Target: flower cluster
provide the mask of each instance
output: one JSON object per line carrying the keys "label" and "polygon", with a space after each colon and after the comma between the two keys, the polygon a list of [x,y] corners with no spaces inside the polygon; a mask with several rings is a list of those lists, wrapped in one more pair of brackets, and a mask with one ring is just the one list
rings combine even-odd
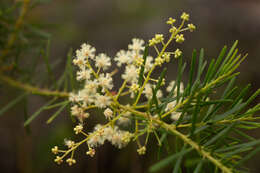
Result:
{"label": "flower cluster", "polygon": [[[146,114],[139,111],[144,108],[145,112],[155,105],[151,101],[155,97],[159,103],[164,94],[171,93],[173,98],[177,97],[177,92],[184,93],[184,83],[180,83],[177,91],[177,83],[174,81],[169,82],[165,92],[160,87],[168,83],[163,78],[159,87],[155,90],[160,79],[152,78],[152,73],[156,67],[160,66],[166,62],[170,62],[182,55],[182,51],[178,48],[174,51],[166,51],[167,47],[174,39],[176,43],[181,43],[185,40],[182,32],[188,30],[193,31],[196,27],[192,24],[188,24],[185,29],[184,23],[189,20],[189,15],[184,12],[181,16],[182,22],[179,27],[174,26],[176,19],[170,18],[166,23],[171,26],[170,30],[171,36],[166,40],[162,34],[157,34],[149,41],[148,45],[154,48],[157,54],[155,58],[145,53],[148,48],[145,44],[144,40],[136,38],[132,39],[132,43],[128,45],[128,50],[119,50],[113,59],[118,69],[123,67],[123,72],[121,76],[123,82],[119,89],[115,88],[113,76],[116,75],[117,70],[111,70],[112,63],[112,59],[104,53],[97,54],[95,48],[88,44],[82,44],[80,49],[76,51],[76,55],[72,62],[77,68],[76,79],[82,83],[82,87],[79,91],[70,93],[69,99],[72,103],[71,114],[78,119],[79,124],[74,127],[74,131],[76,135],[81,135],[84,137],[82,141],[76,142],[69,140],[64,140],[68,150],[61,150],[56,146],[51,150],[55,154],[62,154],[61,156],[57,156],[55,160],[58,164],[62,163],[64,158],[70,154],[71,156],[65,161],[70,165],[75,164],[76,160],[73,158],[75,149],[85,142],[89,149],[86,154],[93,157],[98,146],[103,145],[106,140],[114,146],[120,149],[127,145],[131,141],[136,141],[138,147],[137,152],[141,155],[146,154],[146,149],[147,139],[144,145],[140,145],[139,137],[146,133],[149,138],[149,133],[154,131],[152,120],[158,118],[157,114]],[[83,127],[87,126],[86,119],[91,116],[88,110],[96,108],[101,111],[107,123],[103,125],[97,124],[92,132],[85,132]],[[177,104],[176,99],[166,104],[165,109],[161,112],[170,112],[172,121],[178,120],[182,113],[173,110]],[[135,120],[135,132],[121,130],[121,126],[126,126]],[[142,127],[139,120],[134,118],[136,116],[142,116],[147,119],[142,121]],[[121,97],[128,97],[129,103],[126,103],[120,100]],[[162,50],[157,49],[158,44],[162,44]],[[143,124],[147,124],[147,128],[143,128]],[[145,99],[145,102],[141,102],[141,98]]]}
{"label": "flower cluster", "polygon": [[103,145],[105,141],[109,141],[111,144],[120,149],[128,144],[128,143],[131,139],[133,135],[127,131],[120,130],[117,126],[114,126],[113,128],[110,126],[108,126],[104,128],[102,125],[99,124],[95,126],[94,131],[95,132],[89,133],[89,138],[87,142],[89,147],[90,148],[94,148],[100,145]]}

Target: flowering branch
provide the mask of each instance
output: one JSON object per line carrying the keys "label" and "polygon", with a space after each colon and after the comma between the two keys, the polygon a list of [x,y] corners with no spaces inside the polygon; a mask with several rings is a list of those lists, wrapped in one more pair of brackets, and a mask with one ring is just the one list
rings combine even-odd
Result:
{"label": "flowering branch", "polygon": [[[171,43],[182,44],[185,39],[182,31],[193,31],[197,28],[192,24],[185,25],[189,18],[189,14],[183,13],[180,18],[182,23],[177,27],[173,24],[177,21],[171,17],[166,23],[170,26],[169,32],[172,33],[166,42],[162,34],[157,34],[149,41],[148,46],[154,48],[157,54],[155,58],[148,54],[148,47],[143,40],[134,38],[128,46],[128,50],[120,50],[113,59],[102,53],[96,54],[96,49],[90,45],[84,43],[76,53],[73,63],[77,68],[76,79],[82,84],[79,90],[70,93],[40,89],[27,84],[23,84],[1,74],[0,79],[12,86],[40,95],[68,98],[71,103],[71,115],[78,119],[78,124],[73,128],[76,135],[83,134],[83,139],[78,142],[71,140],[65,140],[66,150],[61,150],[56,146],[52,148],[52,152],[58,156],[53,160],[59,164],[70,154],[66,161],[70,166],[76,163],[74,156],[76,149],[83,144],[87,144],[88,148],[87,155],[94,156],[96,148],[107,141],[119,149],[124,148],[131,140],[137,144],[137,154],[145,155],[150,135],[154,135],[159,146],[164,146],[165,135],[170,134],[181,139],[181,143],[191,151],[197,151],[192,155],[202,161],[206,159],[214,169],[219,169],[223,172],[229,173],[234,171],[230,168],[235,160],[226,159],[225,154],[234,156],[230,153],[221,154],[214,148],[227,150],[225,145],[219,144],[215,141],[221,139],[225,141],[231,128],[254,128],[260,125],[254,122],[259,118],[253,116],[260,108],[256,106],[245,112],[241,112],[260,92],[258,91],[246,101],[242,100],[244,92],[233,98],[234,90],[231,86],[234,78],[239,73],[233,73],[247,56],[236,55],[235,49],[237,41],[224,59],[225,49],[223,49],[217,60],[212,60],[205,75],[205,79],[201,83],[201,77],[207,64],[203,61],[203,51],[200,52],[197,77],[193,80],[196,57],[193,53],[189,82],[185,86],[181,78],[186,65],[182,63],[182,57],[179,61],[179,72],[176,81],[167,82],[165,79],[166,69],[164,69],[158,78],[154,73],[156,68],[181,57],[182,51],[177,48],[173,51],[167,50]],[[84,132],[85,120],[90,116],[89,109],[98,109],[102,111],[103,118],[108,122],[103,125],[97,123],[92,132]],[[119,88],[115,89],[112,76],[118,71],[108,71],[112,64],[112,59],[116,62],[118,68],[123,67],[124,71],[121,76],[123,82]],[[222,97],[212,102],[209,96],[213,95],[216,89],[230,80],[230,83]],[[49,106],[45,109],[61,106],[60,111],[67,105],[62,102]],[[182,156],[187,153],[178,150],[174,151],[180,155],[176,164],[181,163]],[[185,134],[176,128],[183,128],[190,134]],[[135,129],[127,128],[134,121]],[[245,148],[238,148],[242,151],[250,149],[247,144]],[[167,83],[166,91],[162,90]],[[146,142],[139,140],[144,137]],[[122,130],[123,125],[128,130]],[[229,142],[227,146],[235,145]],[[207,127],[215,128],[213,130]]]}
{"label": "flowering branch", "polygon": [[[9,76],[5,75],[4,71],[10,71],[15,65],[0,67],[0,78],[2,82],[26,92],[9,103],[0,110],[0,115],[20,101],[29,93],[45,96],[54,97],[33,114],[24,124],[25,127],[44,110],[58,109],[46,122],[51,123],[67,106],[71,106],[70,114],[78,120],[73,129],[74,133],[83,137],[78,141],[64,139],[66,149],[61,149],[57,146],[52,147],[52,152],[56,155],[55,162],[61,164],[64,158],[69,166],[76,164],[75,153],[82,144],[88,145],[87,155],[94,157],[97,148],[107,141],[120,150],[133,141],[137,146],[138,155],[144,155],[151,136],[155,138],[159,147],[173,148],[173,152],[167,153],[167,157],[155,164],[156,169],[161,168],[169,163],[173,164],[174,172],[179,172],[181,167],[183,173],[192,170],[199,173],[203,167],[206,172],[220,171],[227,173],[239,171],[243,167],[238,167],[260,149],[253,150],[255,146],[260,145],[260,140],[256,140],[239,129],[244,129],[248,130],[260,127],[259,118],[254,116],[260,109],[260,105],[247,109],[251,102],[260,94],[260,90],[256,91],[251,97],[245,98],[248,86],[240,92],[233,86],[235,78],[239,73],[234,72],[247,56],[237,55],[237,41],[226,55],[226,47],[224,47],[216,60],[212,59],[209,65],[203,60],[204,54],[203,48],[200,52],[198,57],[194,50],[190,66],[189,80],[184,82],[182,78],[186,65],[182,60],[182,51],[177,47],[173,50],[169,50],[169,45],[177,46],[185,41],[184,32],[188,31],[192,32],[197,28],[192,23],[188,23],[190,15],[182,12],[178,26],[177,20],[170,17],[166,22],[169,26],[170,37],[166,39],[163,34],[156,34],[146,43],[143,39],[133,38],[127,50],[120,50],[113,58],[103,53],[96,54],[96,49],[90,45],[85,43],[75,52],[75,56],[72,56],[72,50],[68,55],[67,64],[63,74],[55,88],[59,88],[64,84],[65,91],[70,86],[70,92],[57,91],[42,88],[18,81]],[[8,35],[6,46],[1,50],[0,61],[1,63],[9,53],[15,42],[19,30],[22,26],[30,4],[30,0],[23,0],[22,9],[15,23],[14,30]],[[159,75],[154,72],[166,63],[178,61],[178,72],[176,80],[170,81],[166,80],[166,67]],[[87,120],[91,115],[92,109],[102,111],[101,115],[105,122],[104,124],[96,124],[91,132],[86,131]],[[71,66],[71,62],[77,67],[76,78],[79,84],[75,90],[73,70]],[[114,77],[120,67],[123,72],[119,76],[123,80],[117,81],[119,77]],[[227,85],[221,97],[219,94],[218,87]],[[52,75],[47,54],[46,58],[47,71]],[[241,140],[229,132],[234,132],[247,139]],[[241,157],[240,152],[254,150],[244,157]],[[149,55],[149,49],[155,50],[155,58]],[[113,60],[117,64],[115,70],[111,70]],[[57,98],[66,99],[57,103]],[[188,162],[197,163],[192,165],[183,163]],[[171,136],[174,140],[167,142]],[[197,75],[194,79],[195,71],[197,71]],[[119,87],[115,83],[122,83]]]}

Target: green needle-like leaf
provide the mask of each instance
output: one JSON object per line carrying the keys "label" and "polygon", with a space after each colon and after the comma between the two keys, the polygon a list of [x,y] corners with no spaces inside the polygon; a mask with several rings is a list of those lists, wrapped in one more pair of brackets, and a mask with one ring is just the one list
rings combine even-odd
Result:
{"label": "green needle-like leaf", "polygon": [[201,159],[199,163],[198,165],[197,163],[196,169],[195,167],[194,173],[200,173],[201,170],[203,165],[204,159]]}
{"label": "green needle-like leaf", "polygon": [[238,43],[238,41],[235,41],[235,42],[228,53],[226,57],[222,63],[217,73],[216,72],[216,77],[219,76],[219,75],[222,71],[224,66],[225,66],[231,55],[236,47]]}
{"label": "green needle-like leaf", "polygon": [[69,103],[69,101],[68,101],[64,103],[52,116],[48,119],[46,123],[48,124],[52,122],[65,108]]}
{"label": "green needle-like leaf", "polygon": [[54,98],[48,102],[40,108],[29,118],[25,121],[24,126],[26,126],[30,124],[32,120],[33,120],[38,116],[39,116],[40,113],[45,110],[45,106],[46,107],[53,103],[57,98]]}
{"label": "green needle-like leaf", "polygon": [[236,165],[233,166],[236,167],[242,164],[251,158],[256,154],[260,152],[260,146],[258,147],[254,150],[252,151],[241,159],[241,160],[238,161]]}
{"label": "green needle-like leaf", "polygon": [[0,116],[4,115],[4,113],[14,106],[25,98],[29,93],[24,93],[22,94],[13,100],[5,106],[0,110]]}
{"label": "green needle-like leaf", "polygon": [[188,149],[183,150],[177,153],[172,154],[174,155],[169,156],[166,158],[162,160],[154,165],[150,167],[149,171],[151,172],[155,172],[165,167],[171,163],[178,158],[185,155],[186,154],[193,150],[192,148],[188,148]]}
{"label": "green needle-like leaf", "polygon": [[141,86],[142,86],[143,81],[144,79],[143,78],[144,72],[146,61],[148,54],[148,47],[149,49],[148,45],[146,46],[145,47],[145,48],[143,56],[143,65],[141,67],[138,80],[138,85]]}
{"label": "green needle-like leaf", "polygon": [[192,85],[193,78],[195,70],[195,66],[197,55],[196,54],[196,50],[193,50],[192,59],[191,68],[190,66],[189,80],[188,84],[189,88],[189,90],[187,94],[187,95],[190,94],[190,89]]}
{"label": "green needle-like leaf", "polygon": [[204,146],[208,146],[215,142],[221,138],[223,138],[223,136],[231,130],[231,128],[236,124],[234,123],[230,125],[223,130],[221,132],[214,136],[214,137],[204,144]]}
{"label": "green needle-like leaf", "polygon": [[192,137],[194,132],[196,128],[197,119],[199,111],[200,111],[200,105],[199,107],[200,103],[200,99],[201,99],[199,95],[197,98],[197,101],[194,109],[194,111],[192,115],[192,121],[191,119],[192,125],[190,133],[191,138]]}

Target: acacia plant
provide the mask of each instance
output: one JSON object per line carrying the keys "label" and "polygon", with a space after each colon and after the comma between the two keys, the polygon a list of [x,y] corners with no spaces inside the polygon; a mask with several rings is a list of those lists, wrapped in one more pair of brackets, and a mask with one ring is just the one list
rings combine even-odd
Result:
{"label": "acacia plant", "polygon": [[[77,119],[74,129],[75,135],[79,135],[82,140],[76,141],[65,139],[65,147],[55,146],[50,150],[56,155],[54,160],[58,165],[64,161],[71,166],[76,163],[75,153],[80,146],[87,145],[89,149],[84,153],[94,158],[96,150],[107,141],[117,148],[121,149],[131,142],[137,144],[137,153],[142,156],[151,151],[146,149],[150,139],[153,135],[157,141],[159,152],[169,147],[173,149],[166,156],[150,167],[149,172],[155,172],[169,165],[177,173],[182,171],[191,172],[245,172],[249,170],[243,164],[260,150],[260,140],[250,136],[244,131],[258,128],[260,124],[256,121],[260,118],[254,115],[260,110],[260,104],[250,107],[250,103],[260,94],[259,88],[252,96],[246,97],[250,87],[249,85],[241,90],[233,85],[239,72],[235,72],[247,55],[238,54],[237,40],[228,51],[226,45],[216,59],[212,59],[208,64],[204,59],[204,52],[202,48],[198,53],[194,50],[190,59],[188,72],[189,76],[187,81],[183,81],[183,75],[187,65],[184,60],[182,51],[177,47],[185,41],[183,33],[187,30],[191,32],[197,28],[189,22],[189,16],[186,12],[182,14],[179,20],[171,18],[166,22],[169,26],[170,38],[165,38],[163,34],[157,34],[146,43],[143,39],[133,38],[132,43],[128,45],[128,50],[121,50],[112,58],[103,53],[97,53],[94,47],[85,43],[75,53],[69,52],[64,72],[58,80],[54,82],[51,65],[48,61],[48,56],[44,55],[48,74],[52,84],[47,89],[34,86],[32,72],[20,77],[17,73],[19,69],[17,58],[6,60],[8,56],[13,57],[16,50],[14,43],[18,35],[18,30],[28,7],[28,1],[25,0],[22,6],[21,16],[13,23],[14,27],[10,34],[4,41],[0,57],[2,61],[0,77],[1,82],[23,90],[22,94],[0,110],[0,115],[4,114],[11,107],[31,94],[46,96],[50,98],[43,106],[25,121],[24,126],[28,126],[42,111],[59,108],[46,122],[51,123],[66,107],[70,107],[70,114]],[[167,68],[162,68],[165,63],[178,63],[177,78],[173,81],[169,81],[166,76]],[[103,121],[97,124],[91,132],[86,131],[89,116],[103,116]],[[114,76],[121,76],[120,87],[116,87]],[[99,110],[101,114],[92,114],[88,112],[93,109]],[[156,54],[155,58],[149,55],[153,50]],[[185,165],[186,161],[192,161],[193,164]],[[157,68],[161,70],[160,74],[154,72]],[[168,139],[174,139],[174,143],[169,143]],[[122,75],[118,72],[123,70]]]}

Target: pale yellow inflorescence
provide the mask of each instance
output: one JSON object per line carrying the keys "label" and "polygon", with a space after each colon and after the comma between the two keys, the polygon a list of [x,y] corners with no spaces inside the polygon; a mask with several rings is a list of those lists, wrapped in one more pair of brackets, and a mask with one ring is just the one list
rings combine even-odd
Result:
{"label": "pale yellow inflorescence", "polygon": [[75,134],[79,134],[83,129],[83,125],[82,124],[78,124],[80,125],[77,125],[74,129]]}
{"label": "pale yellow inflorescence", "polygon": [[189,19],[189,14],[188,14],[184,12],[183,12],[181,16],[181,19],[185,20],[183,21],[188,21]]}
{"label": "pale yellow inflorescence", "polygon": [[144,146],[140,148],[137,150],[137,151],[139,155],[144,155],[146,152],[146,147]]}
{"label": "pale yellow inflorescence", "polygon": [[91,148],[88,149],[90,150],[86,152],[86,154],[92,156],[90,157],[94,157],[95,153],[95,149]]}
{"label": "pale yellow inflorescence", "polygon": [[53,154],[58,154],[58,150],[59,151],[57,146],[54,146],[51,150]]}
{"label": "pale yellow inflorescence", "polygon": [[76,163],[76,160],[71,158],[69,158],[65,161],[67,162],[69,166],[71,166]]}
{"label": "pale yellow inflorescence", "polygon": [[177,49],[173,52],[175,58],[177,58],[181,56],[182,52],[181,50]]}
{"label": "pale yellow inflorescence", "polygon": [[187,25],[191,33],[192,32],[196,29],[196,26],[193,24],[189,24]]}
{"label": "pale yellow inflorescence", "polygon": [[[131,141],[137,141],[138,146],[137,153],[143,156],[146,152],[146,146],[141,146],[138,137],[140,134],[138,120],[135,120],[135,132],[124,130],[120,130],[122,126],[126,127],[132,122],[132,118],[135,113],[130,111],[148,107],[150,101],[154,95],[153,90],[159,80],[151,78],[151,74],[155,68],[173,60],[181,56],[183,52],[178,48],[173,52],[165,50],[171,42],[181,43],[185,41],[184,35],[182,33],[187,30],[193,31],[197,28],[192,24],[188,24],[187,27],[184,27],[185,22],[189,20],[189,14],[185,13],[181,14],[182,23],[178,26],[173,25],[178,21],[170,17],[166,23],[170,26],[170,37],[167,41],[163,34],[155,34],[154,38],[148,41],[148,46],[154,47],[157,54],[155,58],[149,55],[144,59],[145,44],[144,40],[136,38],[132,39],[132,43],[128,45],[128,50],[120,50],[113,59],[104,53],[96,54],[96,49],[88,44],[82,44],[80,49],[76,51],[76,55],[72,62],[78,69],[76,75],[76,79],[81,82],[83,87],[79,91],[70,93],[69,99],[72,104],[71,109],[71,115],[77,118],[80,123],[74,127],[75,134],[84,136],[83,140],[78,142],[65,139],[66,150],[61,150],[56,146],[51,149],[52,153],[61,155],[56,157],[54,161],[60,165],[68,154],[72,156],[66,159],[66,163],[70,165],[75,164],[74,153],[75,149],[82,144],[87,144],[89,149],[86,154],[92,157],[95,155],[97,146],[104,145],[105,141],[109,142],[114,146],[120,149],[124,147]],[[97,124],[92,132],[85,132],[84,127],[86,124],[86,119],[92,116],[87,110],[95,108],[102,111],[107,124],[103,125]],[[121,77],[124,82],[118,90],[115,89],[114,80],[115,71],[110,69],[112,65],[112,59],[114,60],[118,68],[124,68]],[[171,81],[166,88],[167,93],[172,92],[175,98],[177,94],[177,88],[174,81]],[[120,97],[124,96],[131,100],[135,99],[134,103],[127,105],[120,103]],[[174,121],[178,120],[181,115],[180,112],[173,111],[170,118]],[[176,105],[176,101],[172,101],[166,105],[165,112],[173,109]],[[160,103],[162,97],[164,92],[159,88],[156,92],[156,97]],[[141,96],[147,99],[148,104],[138,105]],[[184,93],[184,86],[181,81],[179,88],[180,93]],[[139,81],[141,71],[143,71],[143,83]],[[147,134],[156,129],[154,128],[147,128]],[[168,83],[163,78],[161,86]],[[164,48],[160,50],[156,47],[160,45]],[[157,119],[159,115],[150,115]],[[154,125],[149,124],[149,127]]]}

